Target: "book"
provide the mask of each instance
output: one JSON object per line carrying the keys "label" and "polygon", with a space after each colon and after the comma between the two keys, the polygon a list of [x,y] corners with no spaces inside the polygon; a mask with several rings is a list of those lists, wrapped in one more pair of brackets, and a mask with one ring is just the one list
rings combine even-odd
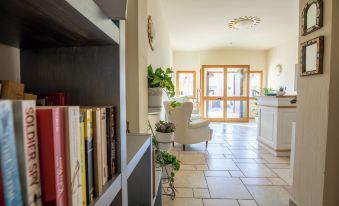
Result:
{"label": "book", "polygon": [[40,104],[48,106],[63,106],[67,105],[68,101],[67,94],[62,92],[58,92],[56,93],[42,94],[38,95],[39,103]]}
{"label": "book", "polygon": [[85,148],[85,127],[84,116],[83,112],[80,112],[79,123],[80,121],[80,132],[81,158],[81,166],[82,184],[82,196],[83,206],[87,206],[87,202],[86,185],[86,167]]}
{"label": "book", "polygon": [[37,100],[37,95],[26,93],[23,94],[23,99],[26,100]]}
{"label": "book", "polygon": [[50,205],[63,206],[67,205],[66,168],[65,146],[64,115],[64,108],[58,107],[37,107],[38,142],[39,146],[40,162],[41,181],[43,205]]}
{"label": "book", "polygon": [[107,165],[108,179],[111,179],[113,175],[112,170],[112,150],[111,146],[112,138],[112,127],[110,126],[112,122],[112,118],[113,108],[111,107],[106,107],[106,132],[107,156]]}
{"label": "book", "polygon": [[115,125],[116,119],[116,109],[114,106],[112,109],[112,120],[111,124],[112,136],[111,146],[112,154],[112,173],[113,175],[116,174],[117,170],[117,151],[116,147],[117,141],[117,134],[115,129],[116,129]]}
{"label": "book", "polygon": [[67,173],[68,203],[69,206],[80,206],[83,204],[82,195],[82,185],[81,162],[81,151],[80,128],[80,121],[79,123],[80,116],[79,106],[70,106],[65,108],[65,134],[66,156],[66,161],[67,165],[66,170]]}
{"label": "book", "polygon": [[2,179],[2,186],[4,197],[5,205],[10,206],[14,205],[17,206],[21,206],[23,205],[21,188],[19,172],[17,157],[15,136],[14,129],[13,107],[11,101],[0,101],[0,164]]}
{"label": "book", "polygon": [[101,149],[102,167],[102,185],[104,186],[105,184],[108,180],[107,155],[107,142],[106,125],[106,108],[100,108],[101,114],[101,138],[102,136],[101,144]]}
{"label": "book", "polygon": [[24,84],[21,84],[14,81],[8,80],[2,80],[1,82],[2,86],[1,93],[1,99],[3,99],[18,100],[23,99],[24,89]]}
{"label": "book", "polygon": [[100,108],[93,108],[92,112],[93,118],[93,135],[94,155],[94,174],[95,192],[95,196],[100,196],[102,192],[102,187],[103,183],[102,176],[102,157],[101,153],[102,151],[101,146],[102,148],[102,144],[101,142],[102,138],[101,131],[102,133],[101,122],[101,112]]}
{"label": "book", "polygon": [[88,109],[82,108],[81,111],[82,111],[84,115],[85,129],[85,153],[86,173],[86,190],[87,204],[91,204],[93,202],[94,196],[94,181],[93,160],[93,139],[92,118],[92,109]]}
{"label": "book", "polygon": [[41,196],[42,195],[41,188],[40,168],[39,161],[39,152],[37,132],[36,111],[35,101],[13,101],[13,109],[15,130],[16,142],[17,155],[19,164],[19,168],[20,178],[22,188],[22,196],[24,205],[33,206],[42,205]]}

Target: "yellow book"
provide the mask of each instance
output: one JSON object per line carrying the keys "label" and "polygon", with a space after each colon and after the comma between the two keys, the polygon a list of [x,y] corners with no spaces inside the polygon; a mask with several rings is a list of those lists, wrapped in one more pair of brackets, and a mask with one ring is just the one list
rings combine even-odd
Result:
{"label": "yellow book", "polygon": [[88,205],[92,203],[94,198],[94,169],[93,171],[94,165],[94,161],[93,133],[93,120],[92,109],[84,108],[82,108],[81,111],[84,115],[85,128],[84,131],[85,154],[86,174],[86,191],[87,203]]}
{"label": "yellow book", "polygon": [[81,147],[81,163],[82,187],[83,202],[83,206],[87,206],[87,202],[86,187],[86,173],[85,156],[85,130],[84,113],[82,112],[80,112],[80,129]]}

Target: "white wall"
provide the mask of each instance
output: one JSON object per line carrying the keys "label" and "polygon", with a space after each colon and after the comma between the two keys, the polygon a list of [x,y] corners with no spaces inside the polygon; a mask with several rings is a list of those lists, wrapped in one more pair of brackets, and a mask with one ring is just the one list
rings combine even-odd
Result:
{"label": "white wall", "polygon": [[[126,40],[126,64],[127,110],[127,119],[130,123],[130,128],[131,132],[147,132],[148,126],[147,122],[148,118],[148,97],[147,74],[147,67],[150,63],[154,67],[161,67],[166,68],[171,66],[172,51],[171,51],[168,31],[162,14],[162,9],[159,0],[129,0],[128,16],[126,23],[126,31],[127,35]],[[154,27],[156,31],[156,38],[154,51],[151,50],[148,43],[147,30],[147,20],[149,15],[151,16],[154,23]]]}
{"label": "white wall", "polygon": [[195,70],[197,77],[197,88],[200,88],[200,70],[202,67],[202,65],[250,65],[251,70],[258,70],[263,71],[264,79],[263,84],[266,85],[267,63],[267,52],[263,50],[212,50],[210,51],[200,51],[196,52],[186,51],[174,51],[173,58],[173,66],[175,70]]}
{"label": "white wall", "polygon": [[12,47],[2,44],[0,44],[0,80],[13,80],[19,82],[20,82],[20,50],[17,48]]}
{"label": "white wall", "polygon": [[[298,37],[296,33],[290,40],[279,46],[269,50],[267,53],[268,77],[267,86],[277,90],[280,86],[287,87],[287,91],[294,91],[295,77],[295,68],[298,61]],[[283,69],[281,74],[278,76],[275,70],[277,64],[281,64]]]}

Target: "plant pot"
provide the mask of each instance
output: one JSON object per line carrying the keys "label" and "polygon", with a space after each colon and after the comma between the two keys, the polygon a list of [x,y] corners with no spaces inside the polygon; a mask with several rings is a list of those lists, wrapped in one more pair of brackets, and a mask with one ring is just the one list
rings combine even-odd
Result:
{"label": "plant pot", "polygon": [[163,93],[163,89],[161,88],[148,88],[148,106],[150,107],[157,108],[162,107],[163,102],[162,101]]}
{"label": "plant pot", "polygon": [[156,139],[158,143],[158,147],[163,150],[168,150],[172,145],[173,140],[174,142],[174,132],[170,133],[165,133],[157,132],[155,135]]}
{"label": "plant pot", "polygon": [[287,93],[284,91],[277,91],[276,95],[279,96],[283,96]]}

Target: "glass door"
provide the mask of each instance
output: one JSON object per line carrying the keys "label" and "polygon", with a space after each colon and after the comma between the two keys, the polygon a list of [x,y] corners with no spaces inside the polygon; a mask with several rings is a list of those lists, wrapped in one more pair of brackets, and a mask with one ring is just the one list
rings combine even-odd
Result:
{"label": "glass door", "polygon": [[202,105],[203,117],[212,121],[247,122],[249,119],[249,66],[203,66],[202,75],[202,85],[203,91],[202,95],[203,103]]}

